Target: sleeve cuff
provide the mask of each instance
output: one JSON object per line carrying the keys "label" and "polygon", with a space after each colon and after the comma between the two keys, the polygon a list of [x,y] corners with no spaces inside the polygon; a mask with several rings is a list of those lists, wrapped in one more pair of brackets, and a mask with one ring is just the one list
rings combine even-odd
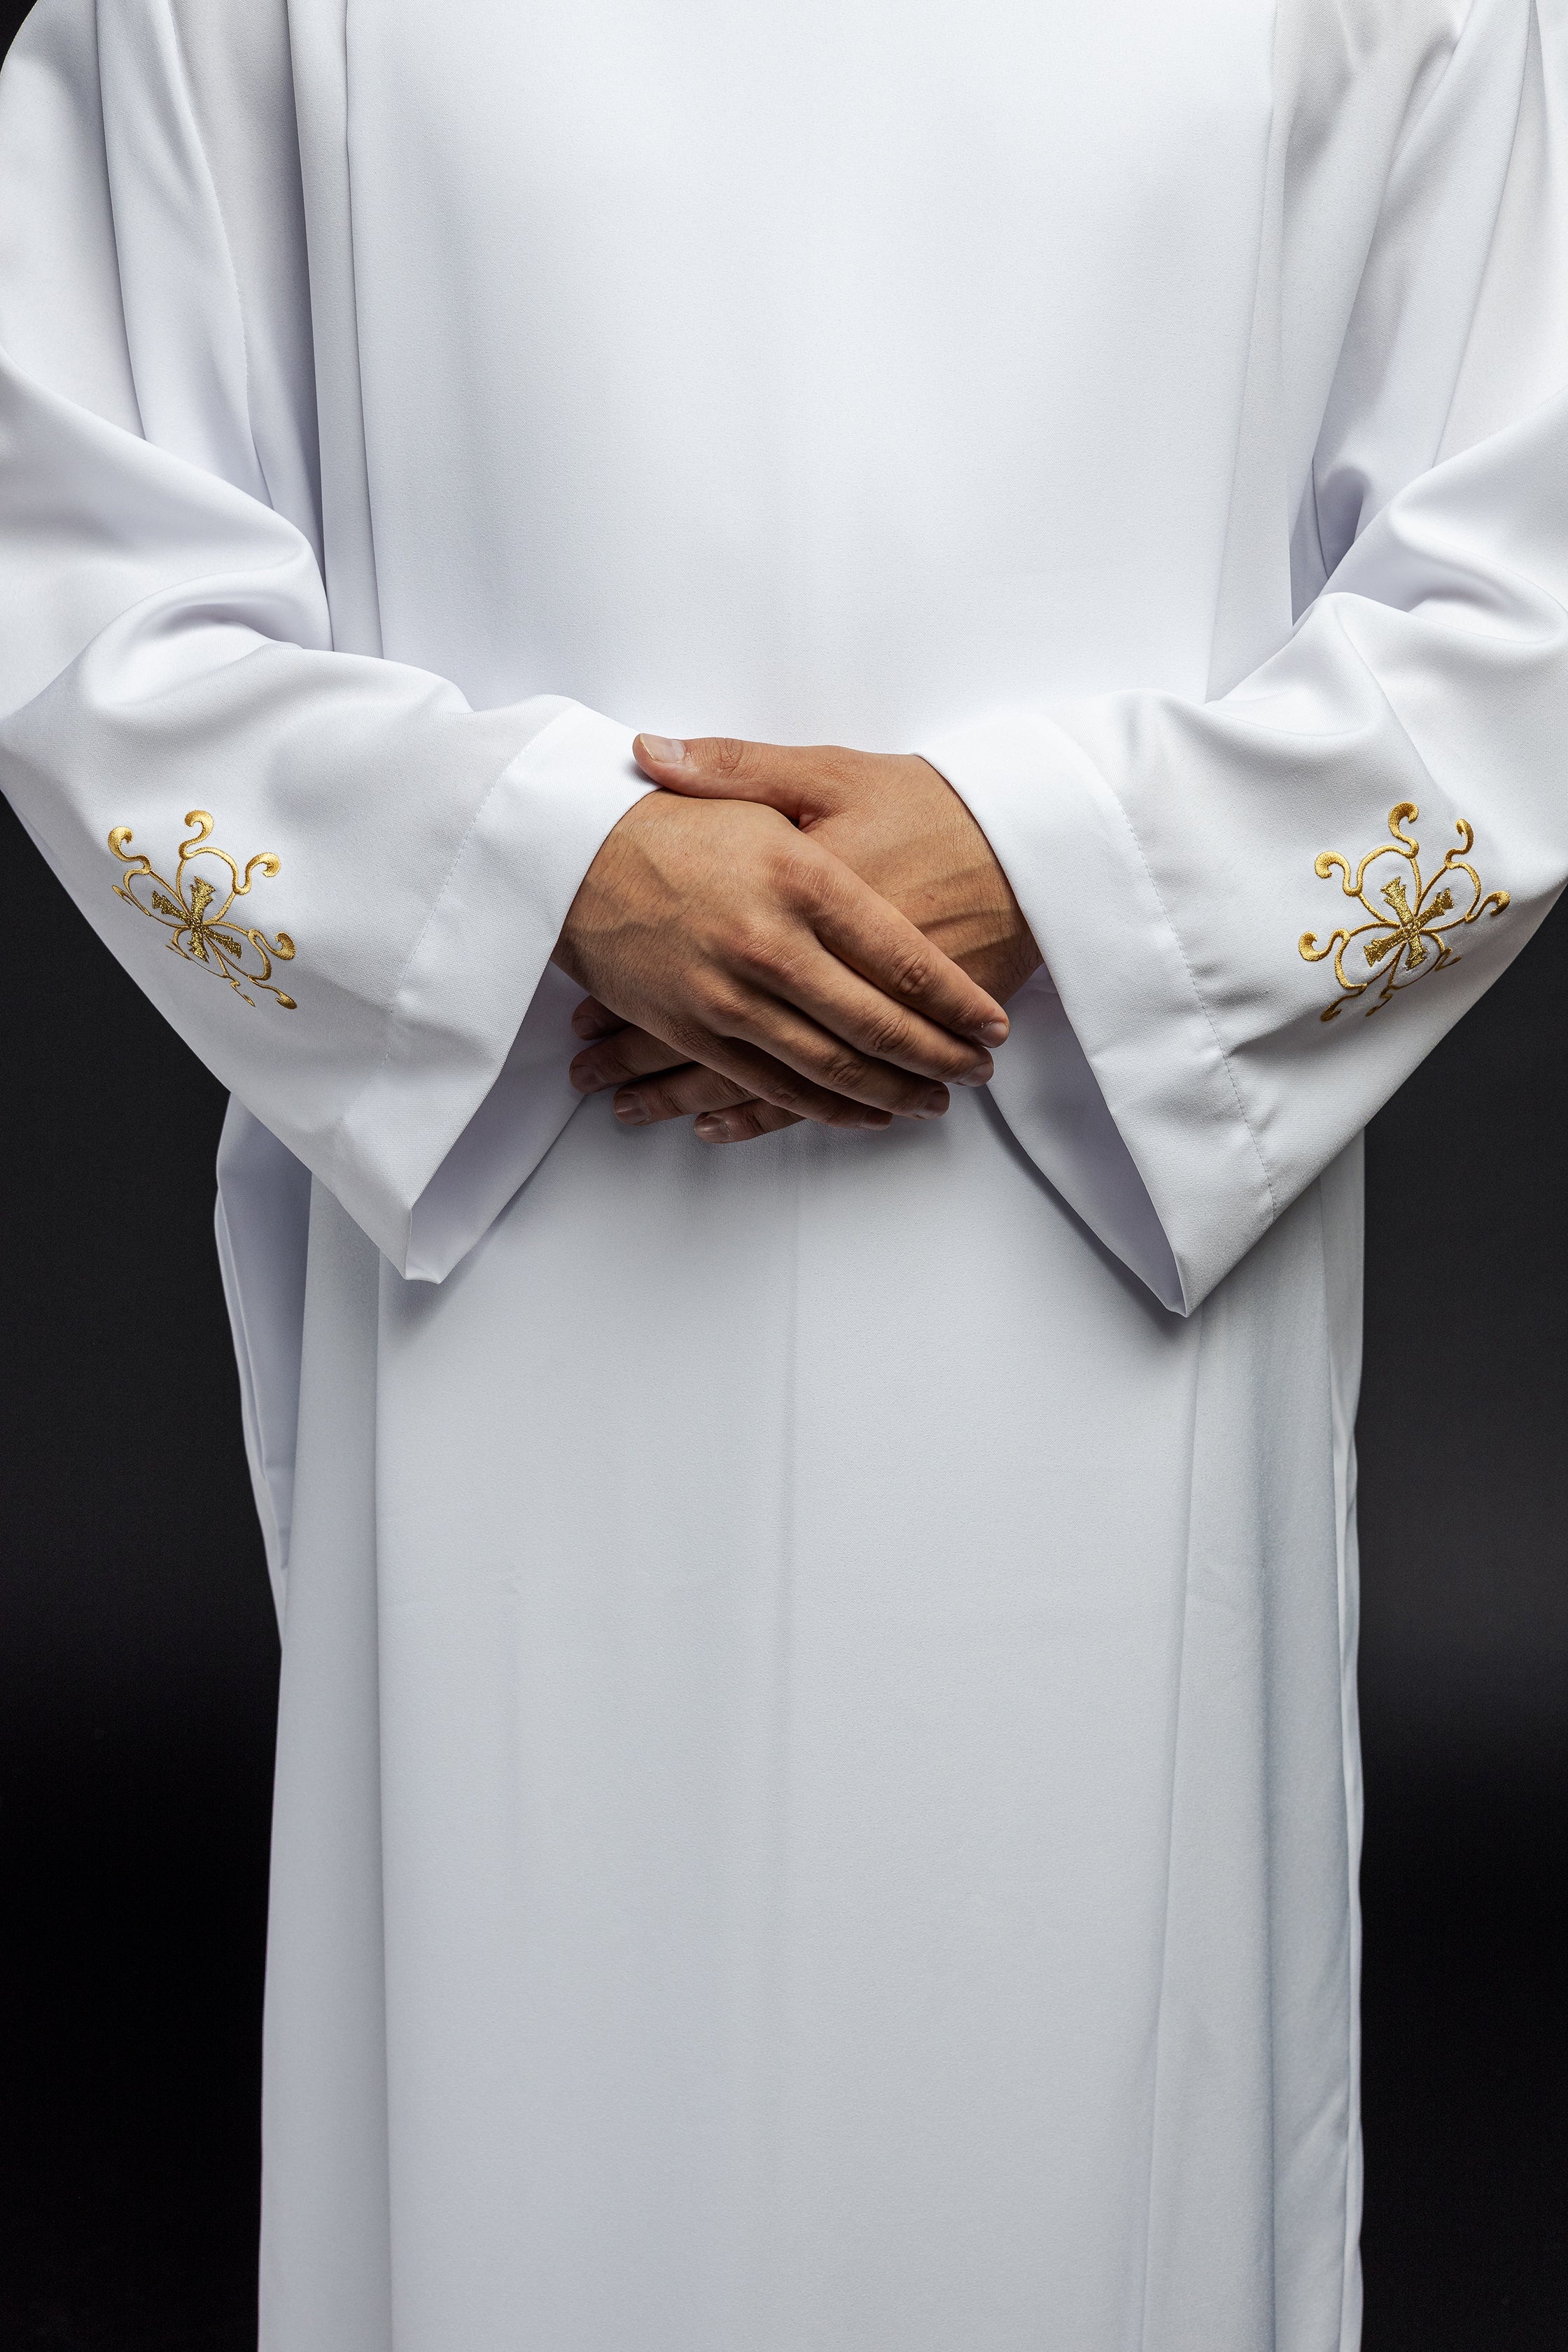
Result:
{"label": "sleeve cuff", "polygon": [[[576,1102],[564,1076],[536,1066],[542,1048],[565,1044],[561,990],[540,989],[564,919],[586,870],[613,825],[652,787],[635,766],[632,730],[575,703],[565,703],[515,756],[486,795],[432,908],[397,987],[380,1066],[341,1120],[324,1180],[400,1273],[439,1281],[468,1249],[557,1135]],[[537,995],[542,1015],[524,1024]]]}
{"label": "sleeve cuff", "polygon": [[1128,816],[1110,787],[1073,739],[1049,719],[1026,714],[994,717],[915,747],[963,798],[1002,864],[1039,947],[1064,1014],[1164,1242],[1160,1249],[1081,1087],[1058,1067],[1065,1048],[1059,1024],[1047,1024],[1049,1067],[1032,1068],[1041,1047],[1027,1019],[1016,1042],[1026,1058],[1016,1078],[1004,1048],[993,1090],[1025,1149],[1101,1238],[1176,1311],[1190,1312],[1270,1225],[1277,1209],[1268,1172],[1223,1044]]}

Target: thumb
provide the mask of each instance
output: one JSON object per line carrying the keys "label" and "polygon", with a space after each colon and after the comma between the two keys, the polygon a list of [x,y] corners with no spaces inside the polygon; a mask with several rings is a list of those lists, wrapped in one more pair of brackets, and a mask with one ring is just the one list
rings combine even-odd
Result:
{"label": "thumb", "polygon": [[643,772],[662,787],[690,796],[746,800],[769,804],[798,824],[803,818],[822,814],[822,782],[810,752],[800,749],[722,738],[676,740],[639,733],[634,741],[634,753]]}

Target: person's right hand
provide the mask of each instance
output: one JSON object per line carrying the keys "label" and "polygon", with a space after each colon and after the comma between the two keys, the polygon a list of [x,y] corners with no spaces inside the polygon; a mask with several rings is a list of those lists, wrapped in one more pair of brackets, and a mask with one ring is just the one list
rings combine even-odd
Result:
{"label": "person's right hand", "polygon": [[979,1087],[993,1074],[988,1046],[1007,1034],[1001,1006],[842,862],[771,807],[741,800],[693,800],[658,790],[637,801],[607,836],[576,895],[552,960],[605,1007],[779,1108],[835,1127],[885,1127],[894,1115],[939,1117],[949,1102],[944,1081]]}

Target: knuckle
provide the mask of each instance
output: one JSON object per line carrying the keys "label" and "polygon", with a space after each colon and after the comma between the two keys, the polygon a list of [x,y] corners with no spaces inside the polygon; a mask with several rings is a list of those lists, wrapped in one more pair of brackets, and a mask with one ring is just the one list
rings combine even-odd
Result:
{"label": "knuckle", "polygon": [[693,1022],[672,1027],[671,1044],[671,1059],[704,1067],[710,1066],[715,1040],[721,1034],[713,1025]]}
{"label": "knuckle", "polygon": [[891,972],[891,985],[902,998],[912,999],[923,993],[930,985],[932,971],[930,958],[920,948],[910,947],[896,955]]}
{"label": "knuckle", "polygon": [[703,1022],[716,1034],[732,1036],[743,1028],[747,1014],[747,1006],[742,991],[714,980],[704,992],[700,1009]]}
{"label": "knuckle", "polygon": [[783,949],[782,936],[777,928],[762,917],[752,917],[739,921],[728,944],[731,957],[744,971],[760,973],[772,973],[780,964]]}
{"label": "knuckle", "polygon": [[771,852],[770,879],[782,897],[810,913],[820,912],[828,899],[830,868],[821,854],[812,849],[799,835],[781,838]]}
{"label": "knuckle", "polygon": [[866,1066],[861,1056],[848,1048],[836,1047],[825,1055],[821,1068],[823,1081],[837,1092],[846,1092],[862,1082],[866,1074]]}
{"label": "knuckle", "polygon": [[746,762],[747,746],[742,739],[720,738],[711,740],[710,763],[714,772],[721,778],[731,779],[740,773]]}
{"label": "knuckle", "polygon": [[910,1023],[893,1007],[874,1013],[867,1024],[867,1042],[868,1050],[879,1058],[889,1058],[910,1048],[913,1034]]}

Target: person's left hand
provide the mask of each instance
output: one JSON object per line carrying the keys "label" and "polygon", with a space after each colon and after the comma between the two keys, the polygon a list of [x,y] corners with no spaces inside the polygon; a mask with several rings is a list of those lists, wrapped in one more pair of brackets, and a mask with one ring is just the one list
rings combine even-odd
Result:
{"label": "person's left hand", "polygon": [[[713,738],[674,742],[640,734],[634,748],[643,772],[666,789],[691,796],[763,801],[818,838],[1002,1003],[1037,969],[1042,959],[1001,866],[966,805],[935,769],[917,755],[876,754],[833,747],[793,748]],[[573,1027],[588,1046],[571,1065],[571,1083],[584,1094],[616,1086],[616,1117],[630,1126],[695,1114],[699,1137],[710,1143],[744,1140],[794,1123],[793,1114],[747,1097],[736,1083],[695,1063],[673,1064],[668,1045],[588,998],[578,1007]]]}

